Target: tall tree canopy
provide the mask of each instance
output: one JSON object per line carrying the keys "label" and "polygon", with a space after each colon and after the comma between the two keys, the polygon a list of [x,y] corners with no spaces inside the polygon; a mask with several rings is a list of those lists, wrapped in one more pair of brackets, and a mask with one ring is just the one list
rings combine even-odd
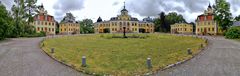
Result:
{"label": "tall tree canopy", "polygon": [[11,29],[12,31],[12,23],[13,19],[11,17],[9,12],[7,11],[5,6],[1,4],[0,5],[0,25],[1,23],[0,28],[0,40],[4,39],[5,38],[10,36],[12,32]]}
{"label": "tall tree canopy", "polygon": [[240,15],[236,17],[235,18],[236,21],[240,21]]}
{"label": "tall tree canopy", "polygon": [[164,12],[162,12],[158,15],[160,15],[160,17],[154,20],[155,26],[155,31],[160,32],[170,32],[170,25],[177,23],[183,22],[187,22],[186,21],[181,14],[177,14],[176,12],[171,12],[168,14],[166,16]]}
{"label": "tall tree canopy", "polygon": [[11,11],[12,9],[12,13],[14,20],[14,24],[15,26],[13,31],[16,32],[12,35],[16,37],[17,37],[27,34],[32,34],[36,33],[33,28],[35,28],[29,24],[31,23],[29,22],[33,22],[33,17],[35,14],[36,5],[35,5],[37,1],[35,0],[14,0],[15,4],[12,6]]}
{"label": "tall tree canopy", "polygon": [[214,8],[214,16],[215,14],[214,20],[216,20],[218,25],[219,25],[222,30],[225,31],[231,26],[232,26],[232,18],[233,20],[232,15],[230,11],[230,3],[226,2],[226,0],[215,0],[216,5],[215,3]]}
{"label": "tall tree canopy", "polygon": [[94,29],[93,22],[91,19],[85,19],[81,21],[80,22],[80,33],[84,34],[93,33],[94,33]]}

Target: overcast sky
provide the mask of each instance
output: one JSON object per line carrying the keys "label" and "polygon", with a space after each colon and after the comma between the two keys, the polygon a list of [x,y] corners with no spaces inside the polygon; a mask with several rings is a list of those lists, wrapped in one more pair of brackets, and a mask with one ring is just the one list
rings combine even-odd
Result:
{"label": "overcast sky", "polygon": [[[96,20],[99,16],[103,18],[103,20],[108,20],[112,17],[114,17],[118,15],[123,7],[124,3],[124,1],[126,1],[126,7],[127,9],[133,17],[137,17],[140,20],[145,17],[151,16],[152,17],[157,17],[157,13],[158,14],[163,11],[168,13],[169,12],[178,12],[178,13],[183,15],[185,19],[189,22],[194,22],[194,21],[198,15],[202,14],[209,4],[209,3],[213,4],[214,0],[38,0],[37,4],[40,5],[42,2],[47,12],[48,10],[48,14],[53,15],[57,21],[60,21],[67,12],[71,12],[75,16],[76,16],[77,20],[81,20],[87,18],[93,19],[95,23]],[[227,0],[231,5],[231,11],[234,17],[235,16],[240,15],[240,0]],[[9,10],[13,4],[13,0],[0,0],[4,5],[6,5]]]}

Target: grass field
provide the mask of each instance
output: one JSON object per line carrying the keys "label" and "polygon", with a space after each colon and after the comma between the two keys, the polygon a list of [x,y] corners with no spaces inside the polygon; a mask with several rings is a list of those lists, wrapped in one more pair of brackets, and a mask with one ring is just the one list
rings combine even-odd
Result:
{"label": "grass field", "polygon": [[[88,35],[84,36],[66,37],[56,38],[52,39],[48,39],[44,41],[44,47],[42,47],[46,52],[55,58],[69,65],[78,70],[83,72],[102,76],[106,74],[108,75],[121,76],[129,76],[142,75],[150,71],[155,71],[159,69],[163,68],[170,64],[187,59],[191,58],[192,56],[187,54],[187,48],[191,48],[193,50],[193,54],[199,53],[200,45],[204,44],[204,40],[196,38],[188,37],[179,37],[171,35],[161,34],[149,34],[146,39],[134,38],[125,39],[119,38],[104,38],[111,35]],[[147,69],[146,60],[149,56],[152,60],[152,64],[153,68],[151,70]],[[81,57],[86,55],[87,61],[87,67],[81,67]],[[55,48],[56,52],[53,54],[49,53],[51,48]]]}

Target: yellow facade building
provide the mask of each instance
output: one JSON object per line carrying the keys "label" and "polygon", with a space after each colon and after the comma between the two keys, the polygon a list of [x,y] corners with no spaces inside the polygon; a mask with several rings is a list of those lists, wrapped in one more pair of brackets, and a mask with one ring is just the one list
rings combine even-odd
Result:
{"label": "yellow facade building", "polygon": [[79,23],[75,21],[75,17],[70,13],[67,13],[63,20],[61,22],[59,26],[59,30],[60,34],[69,34],[67,35],[72,34],[80,34],[80,24]]}
{"label": "yellow facade building", "polygon": [[209,4],[208,8],[206,8],[208,9],[204,11],[204,14],[198,16],[196,20],[196,34],[199,35],[213,35],[222,34],[222,32],[219,28],[219,27],[214,19],[214,15],[213,10],[211,5]]}
{"label": "yellow facade building", "polygon": [[172,25],[171,26],[171,33],[174,34],[193,34],[193,25],[192,24],[184,23],[176,23]]}
{"label": "yellow facade building", "polygon": [[95,24],[94,22],[94,27],[95,33],[122,33],[124,30],[124,28],[127,33],[153,33],[154,31],[154,23],[149,21],[140,21],[136,18],[132,17],[128,14],[128,10],[125,8],[125,4],[124,7],[121,11],[121,14],[116,17],[112,17],[109,21],[103,21],[100,16]]}
{"label": "yellow facade building", "polygon": [[39,32],[44,32],[48,35],[55,35],[56,33],[56,22],[53,16],[47,14],[47,11],[45,10],[43,5],[42,5],[38,7],[39,11],[39,13],[38,14],[34,16],[34,21],[30,24],[33,25],[35,28],[36,32],[41,33]]}

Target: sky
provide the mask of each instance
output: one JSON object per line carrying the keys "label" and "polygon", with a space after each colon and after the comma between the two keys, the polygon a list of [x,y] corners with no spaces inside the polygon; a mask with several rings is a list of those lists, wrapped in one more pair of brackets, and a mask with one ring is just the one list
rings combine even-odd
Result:
{"label": "sky", "polygon": [[[65,13],[67,13],[71,12],[76,17],[76,21],[77,20],[87,19],[85,18],[92,19],[95,23],[98,17],[100,17],[104,20],[108,20],[112,17],[115,17],[120,14],[120,12],[123,8],[124,2],[126,2],[126,8],[129,12],[129,13],[132,17],[136,17],[140,20],[141,20],[146,17],[150,16],[151,17],[158,17],[159,12],[165,12],[167,13],[172,12],[176,12],[183,15],[187,22],[194,22],[197,16],[204,13],[202,11],[206,10],[209,3],[212,5],[214,4],[214,0],[38,0],[36,5],[40,5],[43,4],[49,15],[53,15],[57,21],[60,21],[65,15]],[[240,15],[240,0],[227,0],[231,5],[231,11],[234,17],[238,15]],[[13,0],[0,0],[9,10],[13,4]]]}

